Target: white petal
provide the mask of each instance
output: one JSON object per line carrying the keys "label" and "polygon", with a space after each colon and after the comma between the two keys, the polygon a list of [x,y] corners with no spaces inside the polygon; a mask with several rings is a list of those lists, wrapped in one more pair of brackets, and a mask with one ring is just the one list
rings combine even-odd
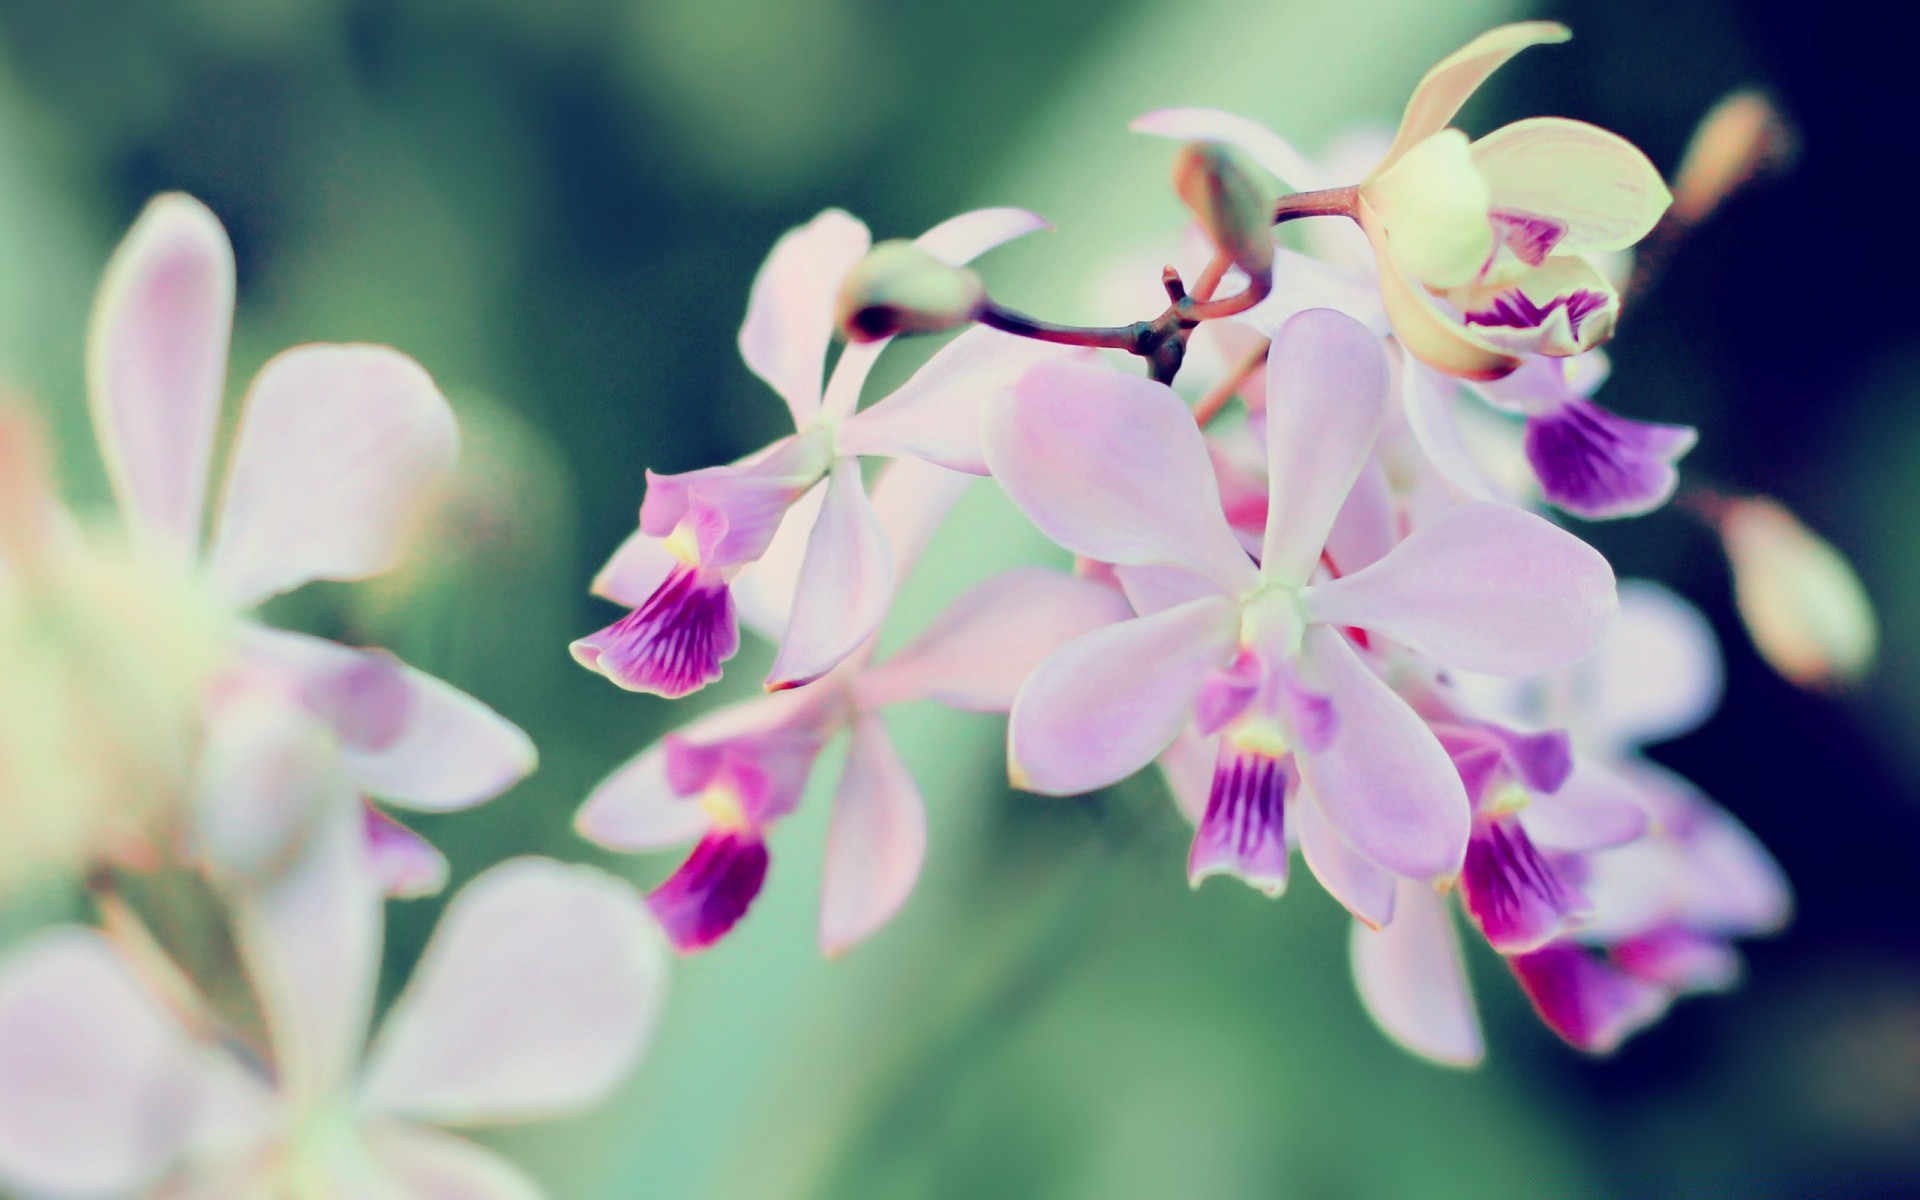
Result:
{"label": "white petal", "polygon": [[88,1194],[131,1192],[150,1182],[183,1146],[199,1101],[200,1087],[185,1034],[103,938],[91,931],[69,927],[41,934],[0,959],[0,1180],[34,1193]]}
{"label": "white petal", "polygon": [[828,209],[807,224],[788,232],[778,241],[754,281],[737,344],[748,367],[786,401],[798,430],[810,425],[820,410],[826,356],[833,337],[835,297],[846,275],[868,251],[871,236],[863,223],[839,209]]}
{"label": "white petal", "polygon": [[310,345],[286,351],[267,363],[253,382],[245,404],[211,558],[212,577],[227,597],[245,607],[314,579],[353,580],[377,574],[393,566],[424,508],[448,482],[456,456],[457,432],[452,412],[426,372],[408,357],[386,347],[361,345]]}
{"label": "white petal", "polygon": [[575,1111],[602,1100],[636,1064],[665,998],[665,946],[639,895],[628,884],[592,868],[523,857],[485,872],[455,896],[409,983],[389,1015],[370,1055],[361,1101],[369,1112],[448,1124],[535,1119]]}
{"label": "white petal", "polygon": [[1617,750],[1676,737],[1697,727],[1718,707],[1724,686],[1724,673],[1713,628],[1696,608],[1664,586],[1645,580],[1626,580],[1619,585],[1620,618],[1601,648],[1581,665],[1584,709],[1579,733]]}
{"label": "white petal", "polygon": [[1404,880],[1399,886],[1393,921],[1378,932],[1354,923],[1351,950],[1355,982],[1365,1007],[1384,1032],[1410,1051],[1445,1065],[1476,1066],[1484,1056],[1484,1045],[1458,942],[1441,898],[1422,884]]}
{"label": "white petal", "polygon": [[110,261],[94,307],[88,342],[88,380],[92,421],[110,481],[129,522],[152,533],[191,557],[198,552],[205,492],[225,381],[234,302],[235,272],[232,248],[217,218],[196,199],[172,192],[151,201]]}

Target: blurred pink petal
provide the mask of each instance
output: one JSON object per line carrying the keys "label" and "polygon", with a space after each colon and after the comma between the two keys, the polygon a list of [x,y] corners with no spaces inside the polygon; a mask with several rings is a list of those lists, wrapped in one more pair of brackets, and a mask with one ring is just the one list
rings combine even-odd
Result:
{"label": "blurred pink petal", "polygon": [[457,434],[452,412],[426,372],[406,356],[385,347],[361,345],[311,345],[288,350],[269,361],[252,383],[243,411],[211,555],[211,571],[217,586],[235,603],[246,606],[315,579],[350,580],[375,575],[393,566],[425,504],[446,484],[456,458]]}
{"label": "blurred pink petal", "polygon": [[364,809],[370,866],[389,898],[412,899],[436,895],[445,887],[449,874],[449,864],[443,855],[423,837],[369,804]]}
{"label": "blurred pink petal", "polygon": [[1306,583],[1317,565],[1335,521],[1369,457],[1386,412],[1390,389],[1390,370],[1378,337],[1359,323],[1334,311],[1316,308],[1291,319],[1275,336],[1267,366],[1268,511],[1261,570],[1266,577],[1296,586]]}
{"label": "blurred pink petal", "polygon": [[403,663],[384,651],[360,650],[300,634],[254,626],[245,630],[243,645],[249,655],[284,669],[303,682],[310,704],[337,730],[344,767],[363,791],[396,804],[425,811],[448,811],[474,805],[499,794],[534,770],[538,756],[528,735],[477,699]]}
{"label": "blurred pink petal", "polygon": [[796,687],[819,678],[859,647],[877,629],[893,596],[894,578],[891,554],[878,517],[865,492],[857,459],[836,460],[818,522],[814,526],[800,570],[791,617],[766,683],[770,691]]}
{"label": "blurred pink petal", "polygon": [[1395,877],[1371,863],[1347,846],[1326,820],[1311,794],[1302,789],[1299,799],[1291,808],[1291,816],[1305,862],[1324,888],[1356,918],[1374,929],[1384,927],[1394,917]]}
{"label": "blurred pink petal", "polygon": [[1450,509],[1419,527],[1387,556],[1368,568],[1306,589],[1305,599],[1312,620],[1379,631],[1453,668],[1490,674],[1525,674],[1565,665],[1594,650],[1609,630],[1617,610],[1612,569],[1596,550],[1537,516],[1506,505],[1477,502]]}
{"label": "blurred pink petal", "polygon": [[1217,738],[1204,737],[1189,727],[1182,730],[1158,757],[1158,763],[1177,807],[1190,823],[1197,826],[1204,817],[1211,789],[1214,769],[1218,754]]}
{"label": "blurred pink petal", "polygon": [[396,1200],[545,1200],[546,1192],[510,1161],[467,1140],[434,1130],[397,1123],[374,1125],[363,1132],[368,1153],[396,1192]]}
{"label": "blurred pink petal", "polygon": [[989,473],[982,445],[983,412],[993,397],[1009,393],[1032,364],[1071,357],[1073,351],[977,325],[950,341],[897,390],[849,418],[837,433],[836,445],[841,454],[917,457],[950,469],[981,476]]}
{"label": "blurred pink petal", "polygon": [[1559,943],[1530,953],[1511,957],[1507,961],[1541,1019],[1553,1032],[1578,1049],[1595,1054],[1610,1054],[1628,1036],[1656,1020],[1668,1007],[1671,997],[1667,990],[1633,977],[1577,944]]}
{"label": "blurred pink petal", "polygon": [[129,524],[153,534],[190,558],[198,554],[205,493],[225,382],[234,301],[235,273],[232,249],[218,220],[197,199],[171,192],[151,201],[113,256],[96,299],[88,343],[88,379],[92,421],[110,481]]}
{"label": "blurred pink petal", "polygon": [[867,252],[871,239],[865,224],[841,210],[830,209],[782,236],[755,278],[738,340],[740,352],[748,367],[786,401],[797,429],[808,427],[820,410],[825,361],[833,337],[834,299],[845,276]]}
{"label": "blurred pink petal", "polygon": [[1568,853],[1588,853],[1629,843],[1646,832],[1649,821],[1648,811],[1629,783],[1590,758],[1576,758],[1572,775],[1550,795],[1538,796],[1519,816],[1529,836],[1542,847]]}
{"label": "blurred pink petal", "polygon": [[1048,537],[1075,553],[1114,564],[1182,566],[1198,572],[1231,594],[1257,587],[1257,572],[1226,525],[1207,448],[1186,406],[1165,386],[1100,365],[1051,360],[1030,368],[1009,397],[998,397],[988,406],[986,454],[995,478],[1016,504]]}
{"label": "blurred pink petal", "polygon": [[1717,640],[1709,623],[1691,604],[1661,585],[1643,580],[1625,580],[1619,586],[1620,618],[1610,636],[1580,667],[1587,705],[1585,733],[1614,753],[1678,736],[1698,727],[1718,706],[1725,684]]}
{"label": "blurred pink petal", "polygon": [[1300,660],[1302,683],[1331,698],[1339,723],[1328,747],[1315,751],[1302,746],[1297,754],[1304,779],[1332,828],[1357,853],[1391,872],[1422,881],[1452,878],[1464,859],[1471,822],[1470,804],[1450,758],[1420,717],[1365,665],[1340,633],[1321,624],[1306,631]]}
{"label": "blurred pink petal", "polygon": [[1376,931],[1356,922],[1351,935],[1351,954],[1356,985],[1368,1013],[1386,1034],[1408,1050],[1444,1065],[1467,1067],[1478,1065],[1484,1055],[1484,1044],[1458,941],[1442,899],[1423,884],[1403,880],[1398,884],[1392,922]]}
{"label": "blurred pink petal", "polygon": [[1072,640],[1039,665],[1015,698],[1009,725],[1009,767],[1017,787],[1048,794],[1071,795],[1107,786],[1139,770],[1164,750],[1188,724],[1194,698],[1206,676],[1232,660],[1239,627],[1237,607],[1223,597],[1209,597],[1152,615],[1107,626]]}
{"label": "blurred pink petal", "polygon": [[602,1100],[634,1066],[654,1026],[665,998],[666,958],[658,931],[631,886],[594,868],[522,857],[492,868],[457,893],[369,1054],[361,1101],[367,1113],[451,1124],[541,1119],[580,1110]]}
{"label": "blurred pink petal", "polygon": [[868,708],[915,699],[932,699],[947,706],[968,711],[1003,712],[1010,709],[1019,687],[1044,658],[1075,637],[1132,616],[1123,597],[1110,587],[1043,567],[1016,568],[983,582],[959,598],[907,646],[861,675],[856,686],[862,703]]}
{"label": "blurred pink petal", "polygon": [[877,715],[867,714],[855,723],[845,768],[837,789],[824,870],[819,940],[823,953],[837,955],[875,931],[897,912],[917,881],[926,850],[926,811],[918,788]]}
{"label": "blurred pink petal", "polygon": [[121,1194],[143,1190],[184,1146],[201,1099],[191,1049],[183,1032],[103,938],[91,931],[69,926],[35,936],[0,959],[0,1181],[36,1194]]}
{"label": "blurred pink petal", "polygon": [[681,562],[666,547],[662,538],[654,537],[636,529],[623,542],[595,576],[590,587],[591,594],[629,608],[641,607]]}
{"label": "blurred pink petal", "polygon": [[1176,107],[1152,111],[1130,122],[1129,130],[1181,140],[1222,142],[1237,148],[1293,191],[1312,190],[1342,182],[1324,178],[1322,172],[1307,158],[1277,134],[1258,122],[1222,110],[1194,107]]}
{"label": "blurred pink petal", "polygon": [[227,673],[215,683],[203,707],[203,732],[192,788],[194,854],[218,873],[236,879],[261,879],[284,865],[286,859],[319,824],[355,801],[352,784],[342,769],[336,737],[305,700],[299,679],[273,669],[241,669]]}
{"label": "blurred pink petal", "polygon": [[682,953],[695,953],[711,947],[735,927],[761,892],[769,865],[769,851],[758,829],[714,825],[675,872],[648,894],[646,903],[673,948]]}

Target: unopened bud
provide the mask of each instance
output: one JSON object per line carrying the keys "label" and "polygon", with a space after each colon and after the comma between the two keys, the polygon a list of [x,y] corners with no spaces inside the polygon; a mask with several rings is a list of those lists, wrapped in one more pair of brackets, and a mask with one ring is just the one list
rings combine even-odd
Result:
{"label": "unopened bud", "polygon": [[848,275],[837,297],[836,321],[846,339],[856,342],[874,341],[899,334],[940,333],[972,322],[986,298],[985,286],[975,272],[941,260],[910,240],[894,240],[878,243]]}
{"label": "unopened bud", "polygon": [[1756,646],[1769,663],[1789,680],[1806,687],[1827,687],[1856,681],[1872,667],[1877,647],[1877,620],[1862,583],[1844,556],[1781,505],[1765,497],[1729,500],[1712,512],[1732,567],[1737,608]]}
{"label": "unopened bud", "polygon": [[1174,161],[1172,179],[1175,190],[1217,248],[1250,277],[1266,276],[1271,270],[1273,259],[1272,224],[1273,200],[1250,172],[1242,167],[1227,148],[1213,143],[1196,142],[1185,145]]}
{"label": "unopened bud", "polygon": [[1690,141],[1673,184],[1672,218],[1689,226],[1704,219],[1731,194],[1761,174],[1783,167],[1794,151],[1791,130],[1769,100],[1757,91],[1740,91],[1726,96],[1704,117]]}

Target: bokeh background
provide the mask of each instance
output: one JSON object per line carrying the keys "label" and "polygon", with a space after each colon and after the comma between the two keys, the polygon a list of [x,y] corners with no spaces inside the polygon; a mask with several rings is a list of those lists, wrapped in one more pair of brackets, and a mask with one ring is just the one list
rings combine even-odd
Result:
{"label": "bokeh background", "polygon": [[[1130,116],[1167,103],[1215,103],[1263,118],[1310,150],[1355,119],[1390,120],[1424,66],[1484,27],[1525,14],[1568,20],[1575,42],[1524,54],[1466,114],[1469,128],[1548,111],[1619,129],[1670,169],[1698,115],[1730,86],[1768,87],[1801,130],[1796,172],[1736,200],[1627,317],[1605,399],[1624,413],[1700,426],[1692,478],[1778,494],[1856,561],[1883,615],[1884,663],[1867,686],[1835,700],[1797,693],[1763,667],[1732,621],[1725,568],[1706,532],[1680,513],[1581,530],[1629,573],[1667,580],[1709,611],[1727,644],[1728,701],[1714,722],[1657,753],[1730,806],[1773,848],[1798,886],[1799,914],[1787,934],[1752,948],[1748,983],[1730,999],[1691,1000],[1608,1062],[1582,1060],[1537,1027],[1491,955],[1474,960],[1490,1061],[1466,1075],[1417,1063],[1374,1033],[1350,992],[1342,915],[1309,883],[1274,904],[1243,887],[1185,888],[1182,821],[1147,778],[1081,801],[1048,801],[1004,790],[995,719],[908,709],[893,722],[932,807],[932,849],[921,888],[898,921],[840,962],[813,948],[824,795],[779,830],[769,889],[735,937],[677,971],[671,1012],[649,1062],[611,1106],[584,1119],[496,1136],[563,1198],[1139,1197],[1838,1194],[1900,1191],[1895,1172],[1920,1170],[1920,622],[1920,341],[1914,316],[1909,47],[1825,5],[1578,0],[1531,9],[1497,0],[995,0],[905,4],[866,0],[5,0],[0,3],[0,379],[53,414],[70,491],[100,496],[80,387],[86,307],[108,250],[152,192],[191,190],[225,219],[239,251],[241,295],[233,387],[274,350],[305,339],[389,341],[421,359],[455,400],[467,432],[463,485],[418,567],[370,586],[310,589],[285,601],[282,619],[396,651],[492,702],[543,746],[540,773],[481,811],[419,823],[466,875],[517,852],[599,861],[651,884],[672,859],[613,860],[570,834],[570,813],[596,779],[664,730],[756,683],[767,651],[750,645],[723,685],[680,705],[621,693],[568,661],[564,642],[610,619],[584,581],[631,526],[645,467],[675,471],[730,459],[777,434],[784,409],[739,363],[732,341],[755,267],[780,231],[836,204],[896,237],[985,202],[1035,207],[1060,226],[987,262],[998,295],[1055,316],[1087,315],[1115,262],[1165,245],[1179,218],[1164,181],[1170,146],[1123,131]],[[1048,554],[987,488],[977,488],[907,589],[893,637],[992,567]],[[392,909],[388,980],[403,978],[438,909],[419,901]],[[1722,1185],[1678,1172],[1749,1172]]]}

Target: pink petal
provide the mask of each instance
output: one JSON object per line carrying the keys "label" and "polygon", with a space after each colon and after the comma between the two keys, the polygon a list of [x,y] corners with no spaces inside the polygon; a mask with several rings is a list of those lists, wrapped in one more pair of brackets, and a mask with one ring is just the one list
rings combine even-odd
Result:
{"label": "pink petal", "polygon": [[275,665],[301,681],[310,704],[339,734],[344,767],[362,790],[396,804],[425,811],[448,811],[475,805],[506,790],[535,769],[537,754],[529,736],[475,698],[380,651],[359,650],[303,635],[256,626],[245,629],[243,645],[254,660]]}
{"label": "pink petal", "polygon": [[1230,873],[1271,898],[1283,894],[1288,880],[1289,848],[1284,825],[1288,799],[1297,791],[1298,776],[1291,758],[1243,750],[1223,738],[1212,777],[1207,804],[1190,845],[1187,867],[1189,886],[1197,889],[1207,877]]}
{"label": "pink petal", "polygon": [[[1283,247],[1276,247],[1271,295],[1235,320],[1252,330],[1271,338],[1293,316],[1317,308],[1336,310],[1384,335],[1389,328],[1377,278],[1373,272],[1332,264]],[[1210,322],[1200,328],[1208,329],[1225,322]]]}
{"label": "pink petal", "polygon": [[0,1182],[37,1194],[94,1195],[141,1192],[184,1146],[201,1099],[192,1048],[180,1028],[102,936],[76,927],[64,927],[35,936],[0,959]]}
{"label": "pink petal", "polygon": [[1641,836],[1648,829],[1649,814],[1631,785],[1590,758],[1578,756],[1571,776],[1551,795],[1540,795],[1519,816],[1530,837],[1541,846],[1567,853],[1589,853],[1626,844]]}
{"label": "pink petal", "polygon": [[818,520],[826,495],[827,481],[823,478],[787,509],[764,552],[735,575],[730,586],[740,622],[771,643],[777,643],[783,636],[792,607],[810,534]]}
{"label": "pink petal", "polygon": [[637,530],[626,538],[593,579],[589,589],[591,594],[631,609],[641,607],[681,562],[664,544],[664,540]]}
{"label": "pink petal", "polygon": [[1586,704],[1582,733],[1617,751],[1678,736],[1698,727],[1718,707],[1724,688],[1724,674],[1716,636],[1703,615],[1683,598],[1654,582],[1628,579],[1619,585],[1620,619],[1600,648],[1581,666]]}
{"label": "pink petal", "polygon": [[676,699],[698,690],[722,676],[722,665],[739,650],[739,630],[732,597],[724,572],[709,568],[677,565],[644,604],[612,624],[568,645],[574,660],[626,690],[647,692]]}
{"label": "pink petal", "polygon": [[1475,1067],[1484,1057],[1484,1044],[1457,939],[1441,898],[1423,884],[1403,880],[1398,886],[1392,922],[1376,932],[1356,922],[1351,937],[1351,956],[1357,990],[1370,1016],[1390,1038],[1412,1052],[1447,1066]]}
{"label": "pink petal", "polygon": [[1321,750],[1298,749],[1303,778],[1333,829],[1357,853],[1389,871],[1417,880],[1438,880],[1453,877],[1464,859],[1471,822],[1469,801],[1450,758],[1426,725],[1402,699],[1373,674],[1339,632],[1318,624],[1307,629],[1300,659],[1302,683],[1331,698],[1338,723],[1329,745]]}
{"label": "pink petal", "polygon": [[782,438],[756,453],[733,463],[669,475],[648,472],[646,493],[640,511],[640,530],[658,538],[692,534],[691,561],[708,568],[727,568],[751,563],[767,550],[792,505],[831,471],[833,458],[829,436],[820,429]]}
{"label": "pink petal", "polygon": [[823,952],[835,956],[874,932],[900,909],[917,880],[926,851],[926,814],[920,791],[877,716],[868,713],[855,722],[844,772],[837,788],[825,863],[819,938]]}
{"label": "pink petal", "polygon": [[1463,435],[1456,411],[1460,381],[1421,364],[1402,344],[1400,385],[1407,425],[1427,461],[1451,487],[1467,500],[1498,501],[1508,497],[1491,481],[1476,460]]}
{"label": "pink petal", "polygon": [[1612,569],[1596,550],[1541,518],[1505,504],[1473,503],[1452,508],[1420,526],[1387,556],[1367,569],[1306,589],[1305,600],[1311,620],[1375,630],[1457,669],[1495,675],[1534,673],[1565,665],[1592,651],[1607,634],[1617,610]]}
{"label": "pink petal", "polygon": [[365,808],[365,825],[371,869],[379,879],[387,896],[394,899],[414,899],[436,895],[445,887],[449,874],[449,865],[445,857],[425,838],[369,804]]}
{"label": "pink petal", "polygon": [[1221,142],[1234,146],[1293,190],[1312,190],[1346,181],[1327,179],[1313,163],[1273,131],[1255,121],[1221,110],[1193,107],[1180,107],[1154,110],[1130,122],[1129,130],[1185,141]]}
{"label": "pink petal", "polygon": [[464,1139],[427,1128],[399,1123],[383,1123],[370,1126],[363,1133],[368,1153],[400,1200],[545,1200],[546,1193],[518,1168],[497,1154]]}
{"label": "pink petal", "polygon": [[1203,737],[1190,727],[1181,731],[1157,759],[1176,806],[1189,822],[1197,826],[1204,816],[1208,804],[1215,764],[1218,756],[1218,738]]}
{"label": "pink petal", "polygon": [[839,209],[827,209],[808,223],[783,235],[756,276],[737,343],[747,366],[787,402],[797,428],[806,429],[820,411],[826,357],[834,332],[834,299],[846,275],[867,252],[871,239],[865,224]]}
{"label": "pink petal", "polygon": [[1591,907],[1587,900],[1558,869],[1553,861],[1536,850],[1520,823],[1509,816],[1481,822],[1470,840],[1460,879],[1463,904],[1494,950],[1507,955],[1532,951],[1567,932]]}
{"label": "pink petal", "polygon": [[1162,752],[1190,721],[1194,698],[1207,675],[1232,660],[1238,634],[1238,610],[1229,600],[1212,596],[1149,616],[1109,625],[1072,640],[1040,664],[1017,694],[1009,723],[1009,764],[1016,786],[1045,794],[1070,795],[1104,787],[1134,773]]}
{"label": "pink petal", "polygon": [[1111,564],[1185,566],[1207,577],[1223,590],[1237,594],[1258,585],[1256,572],[1225,522],[1207,448],[1188,410],[1167,387],[1099,365],[1051,360],[1031,368],[1009,397],[998,397],[987,407],[987,457],[995,477],[1013,501],[1047,536],[1073,552]]}
{"label": "pink petal", "polygon": [[1006,712],[1024,680],[1043,659],[1075,637],[1132,616],[1122,595],[1103,584],[1040,567],[1022,567],[991,578],[960,597],[913,642],[861,676],[857,685],[862,704],[871,707],[923,698],[968,711]]}
{"label": "pink petal", "polygon": [[1410,98],[1390,149],[1375,173],[1380,172],[1416,144],[1447,126],[1462,106],[1481,84],[1519,51],[1534,45],[1564,42],[1571,36],[1566,27],[1556,22],[1536,21],[1504,25],[1486,32],[1435,65],[1423,77]]}
{"label": "pink petal", "polygon": [[284,352],[267,363],[253,381],[244,407],[211,556],[211,570],[216,583],[237,605],[248,606],[314,579],[351,580],[378,574],[394,565],[426,504],[446,485],[455,462],[457,434],[452,412],[426,372],[410,359],[386,347],[362,345],[309,345]]}
{"label": "pink petal", "polygon": [[1394,918],[1395,877],[1365,859],[1346,845],[1325,818],[1312,794],[1302,789],[1300,800],[1291,807],[1291,814],[1305,862],[1326,891],[1363,923],[1378,930]]}
{"label": "pink petal", "polygon": [[1328,536],[1325,553],[1336,574],[1345,574],[1362,569],[1385,556],[1399,540],[1399,513],[1385,470],[1376,454],[1365,466],[1336,518]]}
{"label": "pink petal", "polygon": [[668,878],[647,894],[647,906],[675,951],[690,955],[710,948],[731,931],[745,915],[763,887],[770,861],[769,851],[758,830],[716,826],[703,837],[686,860]]}
{"label": "pink petal", "polygon": [[879,627],[893,596],[894,576],[891,554],[879,518],[865,492],[857,459],[843,458],[835,463],[819,519],[810,535],[786,632],[766,682],[770,691],[796,687],[819,678],[858,648]]}
{"label": "pink petal", "polygon": [[223,395],[234,303],[235,273],[232,248],[218,220],[198,200],[171,192],[151,201],[115,253],[96,298],[88,342],[88,380],[92,420],[107,472],[125,518],[192,558],[198,552],[206,484]]}
{"label": "pink petal", "polygon": [[992,398],[1009,393],[1027,370],[1037,363],[1074,357],[1071,350],[977,325],[950,341],[897,390],[849,418],[838,432],[836,444],[842,454],[869,456],[914,456],[953,470],[978,475],[989,473],[982,444],[982,415]]}
{"label": "pink petal", "polygon": [[1316,308],[1293,318],[1276,335],[1267,362],[1268,517],[1262,556],[1262,574],[1294,585],[1305,584],[1317,565],[1331,529],[1372,450],[1387,409],[1391,375],[1379,338],[1363,325],[1331,310]]}
{"label": "pink petal", "polygon": [[1512,957],[1507,961],[1545,1025],[1574,1047],[1593,1054],[1610,1054],[1624,1039],[1663,1015],[1672,996],[1664,989],[1635,978],[1599,958],[1582,946],[1561,942],[1529,954]]}
{"label": "pink petal", "polygon": [[654,1026],[665,997],[666,957],[658,931],[631,886],[594,868],[521,857],[490,869],[465,887],[452,901],[406,988],[394,1005],[369,1056],[361,1101],[367,1112],[445,1124],[538,1119],[580,1110],[605,1098],[635,1066]]}

